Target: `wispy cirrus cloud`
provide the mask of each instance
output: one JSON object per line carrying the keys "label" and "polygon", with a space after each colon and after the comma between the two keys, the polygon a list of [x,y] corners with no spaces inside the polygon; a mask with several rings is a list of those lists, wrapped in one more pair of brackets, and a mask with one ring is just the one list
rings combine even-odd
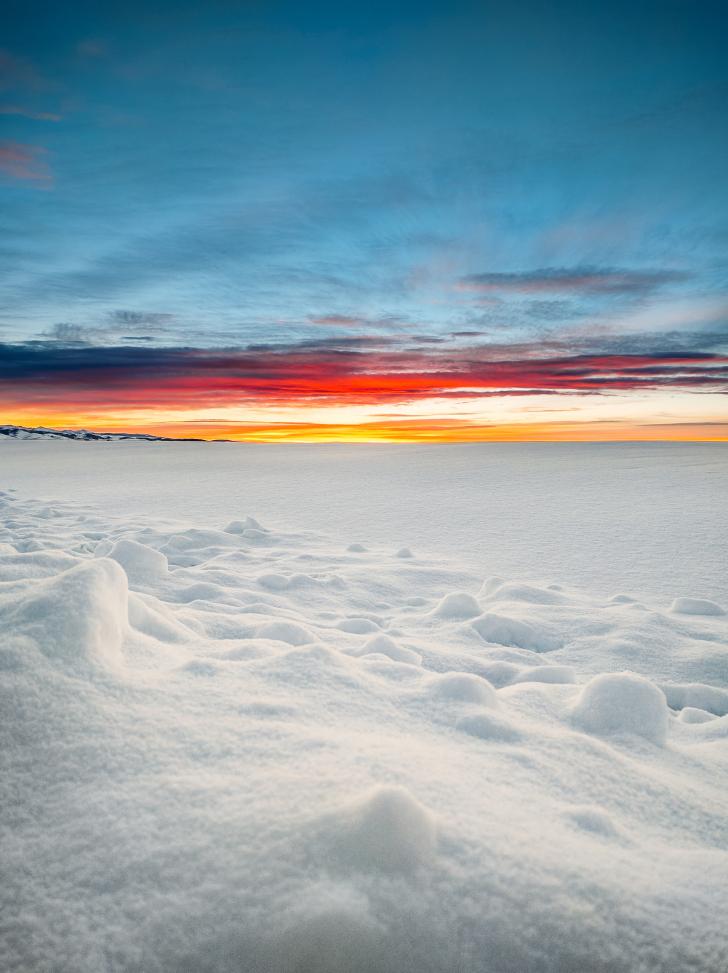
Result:
{"label": "wispy cirrus cloud", "polygon": [[66,346],[113,344],[119,341],[143,341],[154,340],[167,331],[174,321],[174,315],[162,312],[151,312],[134,310],[114,309],[103,316],[97,324],[89,325],[70,322],[56,322],[39,336],[40,342],[51,345]]}
{"label": "wispy cirrus cloud", "polygon": [[16,116],[38,121],[60,122],[63,116],[57,113],[42,111],[38,111],[18,105],[0,105],[0,115],[7,116]]}
{"label": "wispy cirrus cloud", "polygon": [[645,294],[670,284],[685,282],[690,279],[690,275],[680,270],[634,270],[583,266],[570,268],[546,268],[517,272],[488,272],[465,275],[457,280],[458,289],[480,293],[510,292],[519,294],[552,293]]}
{"label": "wispy cirrus cloud", "polygon": [[313,324],[331,327],[360,327],[363,322],[363,318],[354,316],[335,314],[316,315],[309,316],[308,321]]}
{"label": "wispy cirrus cloud", "polygon": [[306,321],[310,324],[335,328],[353,328],[395,330],[399,330],[412,326],[401,317],[391,314],[387,314],[374,317],[363,315],[328,313],[327,314],[309,315]]}
{"label": "wispy cirrus cloud", "polygon": [[166,312],[155,312],[121,309],[116,309],[108,313],[108,318],[110,322],[127,326],[143,326],[146,328],[153,327],[163,331],[174,319],[174,315]]}

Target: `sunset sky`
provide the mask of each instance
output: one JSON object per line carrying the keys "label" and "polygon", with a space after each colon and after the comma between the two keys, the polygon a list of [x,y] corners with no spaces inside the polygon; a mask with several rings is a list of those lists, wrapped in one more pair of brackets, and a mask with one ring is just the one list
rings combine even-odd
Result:
{"label": "sunset sky", "polygon": [[728,439],[728,11],[722,2],[384,3],[41,3],[5,0],[0,43],[0,422],[255,440],[475,441],[479,440]]}

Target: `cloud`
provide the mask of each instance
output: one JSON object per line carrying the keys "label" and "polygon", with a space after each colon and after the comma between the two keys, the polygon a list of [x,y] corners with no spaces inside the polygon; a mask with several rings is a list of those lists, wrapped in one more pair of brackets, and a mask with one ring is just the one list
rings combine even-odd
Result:
{"label": "cloud", "polygon": [[394,315],[385,315],[372,318],[362,315],[348,315],[332,313],[323,315],[310,315],[307,320],[311,324],[329,327],[358,328],[371,328],[389,330],[399,330],[405,327],[411,327],[404,318]]}
{"label": "cloud", "polygon": [[108,53],[107,44],[102,39],[96,38],[87,38],[76,44],[76,52],[81,58],[96,59],[105,57]]}
{"label": "cloud", "polygon": [[[69,322],[58,322],[40,334],[40,343],[44,342],[67,346],[110,344],[120,341],[151,341],[168,329],[168,325],[174,320],[174,316],[168,313],[119,310],[112,310],[98,325],[81,325]],[[150,330],[156,333],[150,335]]]}
{"label": "cloud", "polygon": [[313,324],[334,327],[358,327],[363,323],[362,318],[358,317],[345,315],[330,314],[319,316],[309,316],[308,321]]}
{"label": "cloud", "polygon": [[91,342],[96,332],[92,329],[72,323],[64,322],[56,323],[46,332],[42,335],[52,341],[67,345],[87,344]]}
{"label": "cloud", "polygon": [[[617,351],[571,353],[557,346],[485,346],[403,349],[385,344],[378,337],[365,342],[359,338],[335,343],[317,342],[289,345],[218,349],[112,346],[108,347],[52,341],[0,346],[0,377],[4,402],[31,404],[60,402],[104,408],[129,407],[194,409],[205,406],[254,403],[301,406],[320,403],[332,405],[381,404],[437,398],[443,399],[509,395],[575,393],[588,394],[664,389],[728,392],[728,355],[693,351],[625,353]],[[72,338],[76,331],[61,332]]]}
{"label": "cloud", "polygon": [[466,275],[460,278],[457,283],[458,289],[480,293],[511,292],[525,294],[539,293],[646,294],[666,285],[683,282],[690,279],[690,275],[682,271],[672,270],[632,270],[608,268],[575,267],[571,268],[549,268],[518,272],[490,272]]}
{"label": "cloud", "polygon": [[47,150],[43,147],[2,140],[0,144],[0,173],[13,179],[42,183],[49,183],[53,178],[49,167],[43,158]]}
{"label": "cloud", "polygon": [[161,330],[175,318],[172,314],[164,312],[149,312],[121,309],[117,309],[109,312],[108,317],[110,321],[128,326],[137,326],[142,325],[146,327],[153,326],[158,326]]}
{"label": "cloud", "polygon": [[0,115],[11,116],[17,116],[38,121],[44,121],[57,122],[61,121],[63,116],[56,113],[41,111],[35,111],[31,109],[15,105],[0,106]]}
{"label": "cloud", "polygon": [[560,321],[584,315],[585,311],[576,307],[573,302],[561,300],[532,300],[527,303],[524,312],[528,317],[546,321]]}
{"label": "cloud", "polygon": [[296,354],[310,352],[336,353],[343,351],[356,351],[382,349],[399,343],[398,339],[390,336],[370,335],[348,335],[330,338],[312,339],[305,339],[284,344],[269,342],[258,342],[247,345],[244,351],[259,354],[270,354],[280,356],[286,354]]}

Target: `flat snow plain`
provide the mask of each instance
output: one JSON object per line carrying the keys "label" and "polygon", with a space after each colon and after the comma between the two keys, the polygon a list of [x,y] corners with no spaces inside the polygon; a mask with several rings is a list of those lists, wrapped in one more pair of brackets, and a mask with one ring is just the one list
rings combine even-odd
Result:
{"label": "flat snow plain", "polygon": [[601,594],[609,590],[632,590],[668,601],[687,591],[728,602],[728,518],[723,515],[728,489],[728,444],[477,444],[460,446],[188,444],[107,443],[98,451],[91,442],[0,442],[0,490],[7,483],[23,495],[95,503],[110,511],[179,517],[193,524],[212,526],[250,509],[279,529],[323,531],[338,543],[349,537],[366,544],[416,546],[419,553],[454,558],[475,572],[524,579],[550,578]]}
{"label": "flat snow plain", "polygon": [[723,447],[523,447],[371,448],[309,447],[26,442],[0,445],[0,787],[0,953],[7,973],[477,973],[642,971],[720,973],[728,969],[728,617],[725,608],[727,450]]}

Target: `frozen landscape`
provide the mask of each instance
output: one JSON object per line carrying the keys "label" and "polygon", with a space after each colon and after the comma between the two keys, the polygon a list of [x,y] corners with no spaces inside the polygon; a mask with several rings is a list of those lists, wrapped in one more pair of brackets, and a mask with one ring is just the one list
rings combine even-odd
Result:
{"label": "frozen landscape", "polygon": [[728,966],[728,939],[722,919],[728,899],[728,525],[728,449],[715,445],[377,447],[8,441],[0,443],[0,677],[2,689],[2,872],[0,905],[3,971],[67,973],[518,973],[611,971],[722,973]]}
{"label": "frozen landscape", "polygon": [[597,595],[624,590],[668,602],[689,591],[728,604],[728,519],[722,513],[728,494],[728,447],[719,443],[544,444],[394,445],[276,445],[217,443],[105,443],[97,450],[82,442],[17,442],[0,439],[0,490],[12,486],[25,497],[57,498],[95,504],[110,513],[176,517],[190,525],[215,526],[249,511],[276,527],[292,531],[312,530],[330,537],[333,543],[362,542],[385,548],[411,546],[421,555],[439,556],[468,565],[476,575],[502,574],[514,578],[568,583]]}
{"label": "frozen landscape", "polygon": [[0,19],[0,973],[728,973],[728,136],[728,4],[707,0],[668,3],[474,2],[392,3],[8,0]]}

